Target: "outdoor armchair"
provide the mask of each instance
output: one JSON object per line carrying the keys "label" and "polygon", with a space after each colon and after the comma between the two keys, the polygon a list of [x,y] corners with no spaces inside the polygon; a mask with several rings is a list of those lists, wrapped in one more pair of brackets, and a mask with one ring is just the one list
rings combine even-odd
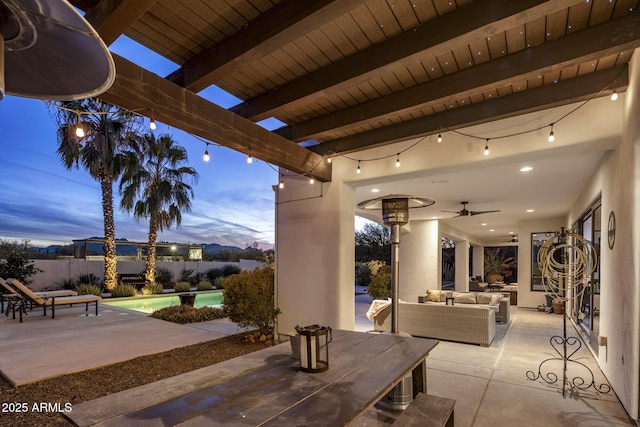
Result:
{"label": "outdoor armchair", "polygon": [[[45,317],[46,315],[47,307],[51,307],[52,319],[55,319],[55,307],[59,305],[70,305],[83,303],[87,309],[84,310],[88,312],[90,303],[95,303],[95,312],[98,316],[98,302],[103,298],[93,295],[57,296],[40,296],[15,279],[7,279],[6,283],[24,298],[25,302],[29,302],[36,306],[43,307]],[[20,312],[20,322],[22,322],[22,309]]]}

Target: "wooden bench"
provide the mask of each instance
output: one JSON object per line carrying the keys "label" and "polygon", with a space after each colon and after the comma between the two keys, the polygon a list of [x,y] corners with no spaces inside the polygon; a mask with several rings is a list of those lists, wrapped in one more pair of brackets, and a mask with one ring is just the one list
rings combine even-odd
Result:
{"label": "wooden bench", "polygon": [[455,400],[436,396],[419,393],[404,411],[396,418],[395,423],[397,426],[408,427],[418,426],[425,427],[454,427],[454,410]]}
{"label": "wooden bench", "polygon": [[424,393],[417,393],[412,401],[405,410],[401,412],[392,410],[378,404],[354,420],[349,427],[387,427],[393,425],[400,427],[411,427],[415,426],[426,427],[454,427],[454,410],[455,400],[436,396],[428,395]]}
{"label": "wooden bench", "polygon": [[135,286],[138,290],[145,286],[146,282],[144,274],[118,274],[118,284],[126,284]]}

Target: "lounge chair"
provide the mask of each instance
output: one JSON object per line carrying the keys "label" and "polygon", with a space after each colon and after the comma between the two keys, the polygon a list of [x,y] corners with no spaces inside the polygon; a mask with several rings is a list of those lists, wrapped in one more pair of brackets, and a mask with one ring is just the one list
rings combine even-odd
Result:
{"label": "lounge chair", "polygon": [[[9,286],[3,278],[0,278],[0,287],[5,290],[0,294],[0,310],[4,312],[4,301],[6,298],[8,305],[6,314],[8,315],[9,310],[10,300],[15,302],[15,298],[20,296],[13,288]],[[74,296],[79,295],[76,291],[65,289],[60,290],[48,291],[33,291],[35,295],[45,298],[55,297]],[[22,308],[26,310],[26,306]],[[15,312],[14,317],[15,319]]]}
{"label": "lounge chair", "polygon": [[[17,309],[24,310],[26,309],[22,306],[22,297],[11,287],[0,277],[0,311],[4,312],[7,317],[10,311],[14,312],[13,313],[13,317],[15,320],[15,312]],[[7,303],[7,308],[5,312],[4,305],[5,300]]]}
{"label": "lounge chair", "polygon": [[[21,295],[25,301],[34,304],[32,305],[43,307],[45,317],[46,313],[47,307],[51,307],[52,311],[52,319],[55,319],[55,307],[59,305],[68,305],[84,303],[86,307],[85,311],[88,312],[90,303],[95,303],[95,312],[98,316],[98,303],[102,298],[99,296],[93,295],[57,296],[39,296],[16,279],[7,279],[6,283]],[[22,310],[20,310],[20,322],[22,322]]]}

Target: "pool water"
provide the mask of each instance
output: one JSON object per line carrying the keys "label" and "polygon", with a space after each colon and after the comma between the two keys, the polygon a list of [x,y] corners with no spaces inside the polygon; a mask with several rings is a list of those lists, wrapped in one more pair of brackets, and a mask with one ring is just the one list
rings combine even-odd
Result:
{"label": "pool water", "polygon": [[[149,314],[159,309],[175,305],[180,305],[180,301],[179,294],[137,297],[115,300],[101,300],[103,304],[109,305],[141,312]],[[213,292],[198,292],[196,298],[194,306],[198,308],[207,306],[221,308],[223,296],[223,291],[215,291]]]}

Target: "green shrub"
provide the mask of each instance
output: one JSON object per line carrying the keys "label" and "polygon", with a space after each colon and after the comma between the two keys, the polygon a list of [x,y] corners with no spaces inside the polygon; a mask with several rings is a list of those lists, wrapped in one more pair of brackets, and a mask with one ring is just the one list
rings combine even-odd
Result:
{"label": "green shrub", "polygon": [[213,288],[211,282],[207,281],[200,281],[196,286],[197,290],[199,291],[203,291],[212,290]]}
{"label": "green shrub", "polygon": [[174,275],[172,271],[168,269],[160,267],[155,269],[155,277],[156,283],[160,283],[164,286],[168,286],[172,282]]}
{"label": "green shrub", "polygon": [[225,317],[223,310],[219,308],[209,307],[196,308],[185,305],[178,305],[167,307],[154,311],[151,315],[152,317],[181,324],[200,322],[217,319]]}
{"label": "green shrub", "polygon": [[225,277],[221,277],[223,276],[216,278],[213,285],[216,289],[224,289],[225,285]]}
{"label": "green shrub", "polygon": [[205,273],[205,275],[210,282],[214,283],[218,277],[222,277],[223,275],[223,270],[220,268],[214,268],[207,270]]}
{"label": "green shrub", "polygon": [[198,272],[194,274],[189,278],[189,284],[190,282],[191,286],[195,286],[205,278],[205,274],[202,272]]}
{"label": "green shrub", "polygon": [[223,311],[230,320],[244,327],[257,327],[260,332],[265,335],[273,332],[276,317],[281,312],[279,308],[275,307],[274,298],[274,269],[270,267],[256,269],[251,272],[247,271],[227,277],[224,284],[225,292],[223,302]]}
{"label": "green shrub", "polygon": [[190,292],[191,290],[191,286],[189,282],[187,281],[180,281],[175,284],[173,288],[175,292]]}
{"label": "green shrub", "polygon": [[16,279],[26,285],[31,284],[31,277],[42,270],[35,267],[32,260],[29,259],[30,246],[28,239],[21,242],[12,242],[0,239],[0,260],[4,260],[0,264],[0,277],[5,279],[12,278]]}
{"label": "green shrub", "polygon": [[228,265],[224,265],[222,269],[223,275],[225,277],[232,275],[241,273],[241,270],[239,266],[230,264],[226,264]]}
{"label": "green shrub", "polygon": [[371,282],[371,277],[372,273],[370,268],[367,263],[355,263],[355,286],[368,286]]}
{"label": "green shrub", "polygon": [[85,284],[88,285],[101,285],[102,280],[98,277],[92,273],[87,273],[89,274],[81,274],[77,277],[76,282],[79,285]]}
{"label": "green shrub", "polygon": [[163,284],[157,283],[149,284],[148,282],[141,290],[143,295],[147,295],[162,294],[164,289],[162,285]]}
{"label": "green shrub", "polygon": [[131,297],[137,295],[137,291],[135,287],[136,286],[125,284],[118,284],[111,292],[112,297]]}
{"label": "green shrub", "polygon": [[76,288],[77,284],[75,280],[73,279],[61,279],[56,282],[57,286],[62,288],[65,289],[72,290]]}
{"label": "green shrub", "polygon": [[391,297],[391,267],[385,265],[380,268],[368,288],[369,295],[375,299],[386,299]]}
{"label": "green shrub", "polygon": [[190,277],[193,273],[194,271],[193,269],[183,268],[179,281],[189,281]]}
{"label": "green shrub", "polygon": [[80,284],[75,288],[76,292],[80,295],[88,295],[92,294],[94,295],[101,296],[102,294],[102,288],[99,286],[95,284]]}

